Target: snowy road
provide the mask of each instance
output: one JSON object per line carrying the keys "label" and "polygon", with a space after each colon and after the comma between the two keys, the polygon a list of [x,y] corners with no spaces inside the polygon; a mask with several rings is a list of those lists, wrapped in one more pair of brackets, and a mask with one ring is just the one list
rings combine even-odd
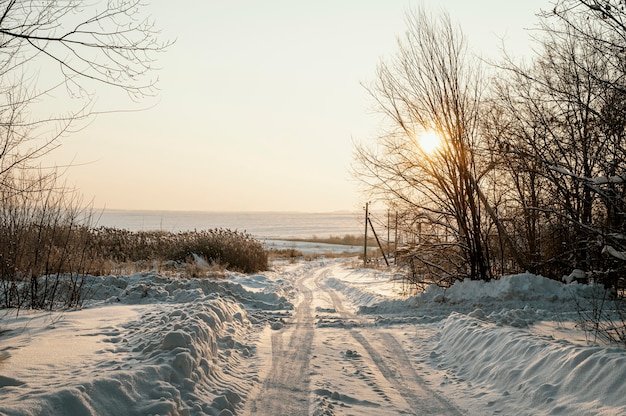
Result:
{"label": "snowy road", "polygon": [[82,415],[89,416],[145,415],[190,416],[280,415],[454,415],[489,416],[507,415],[610,416],[626,414],[626,352],[621,348],[590,343],[577,325],[576,299],[583,302],[593,301],[597,288],[585,285],[569,285],[526,273],[488,282],[464,280],[445,290],[434,285],[410,297],[398,271],[390,269],[362,269],[357,259],[320,259],[308,261],[277,260],[270,271],[258,274],[228,273],[224,276],[197,278],[164,276],[155,271],[123,276],[92,276],[86,281],[92,297],[84,309],[57,313],[24,310],[17,314],[7,310],[0,315],[0,416]]}
{"label": "snowy road", "polygon": [[371,320],[354,314],[355,307],[340,293],[324,284],[332,277],[336,266],[321,263],[311,268],[305,267],[295,273],[293,285],[298,289],[298,298],[293,316],[286,321],[284,326],[271,334],[271,359],[265,360],[270,368],[261,387],[248,402],[244,414],[267,415],[316,415],[369,414],[373,412],[379,415],[412,414],[462,415],[460,411],[444,397],[430,389],[414,368],[405,350],[391,332],[375,326]]}
{"label": "snowy road", "polygon": [[262,415],[293,415],[308,414],[309,378],[309,370],[314,334],[314,319],[311,312],[312,292],[304,283],[304,278],[297,282],[301,299],[290,322],[285,326],[274,332],[271,337],[271,368],[256,399],[252,399],[248,407],[249,414]]}

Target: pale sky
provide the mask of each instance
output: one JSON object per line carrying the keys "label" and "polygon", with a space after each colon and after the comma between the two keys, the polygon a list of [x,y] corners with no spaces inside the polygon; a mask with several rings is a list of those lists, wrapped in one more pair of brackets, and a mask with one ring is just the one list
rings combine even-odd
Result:
{"label": "pale sky", "polygon": [[[187,0],[180,2],[154,0],[149,7],[165,37],[177,41],[159,60],[160,95],[157,100],[144,101],[145,111],[102,115],[81,131],[63,139],[62,147],[53,154],[57,164],[75,163],[65,178],[99,208],[124,209],[228,211],[283,211],[328,212],[338,210],[360,210],[366,199],[350,172],[354,141],[367,141],[376,135],[379,116],[371,112],[373,102],[361,84],[373,82],[378,61],[396,53],[396,38],[405,31],[405,10],[421,3],[407,0],[249,0],[241,1]],[[502,37],[511,51],[521,53],[529,49],[526,31],[536,23],[535,13],[541,8],[550,9],[549,0],[506,1],[482,0],[423,0],[429,9],[447,8],[453,20],[460,23],[472,47],[487,56],[497,56]],[[103,86],[98,88],[99,106],[106,108],[130,108],[130,104]]]}

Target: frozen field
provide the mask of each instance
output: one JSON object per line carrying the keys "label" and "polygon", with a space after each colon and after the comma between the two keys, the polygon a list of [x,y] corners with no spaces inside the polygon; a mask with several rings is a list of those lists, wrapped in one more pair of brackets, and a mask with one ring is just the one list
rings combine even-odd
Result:
{"label": "frozen field", "polygon": [[94,219],[98,226],[102,226],[126,229],[133,231],[143,231],[160,230],[172,232],[219,228],[225,228],[233,230],[244,231],[262,240],[270,240],[291,239],[295,238],[304,239],[315,236],[324,238],[330,236],[357,235],[363,233],[363,215],[359,213],[346,212],[328,213],[250,212],[232,213],[228,212],[174,211],[140,211],[106,210],[95,215]]}

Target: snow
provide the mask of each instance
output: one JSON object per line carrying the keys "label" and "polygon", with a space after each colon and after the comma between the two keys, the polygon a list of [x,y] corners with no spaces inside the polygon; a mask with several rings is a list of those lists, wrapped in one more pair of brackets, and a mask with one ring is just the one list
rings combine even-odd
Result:
{"label": "snow", "polygon": [[[263,244],[266,249],[280,250],[296,250],[305,254],[329,254],[360,253],[363,251],[363,247],[359,246],[338,244],[333,244],[317,242],[270,239],[263,241]],[[369,248],[370,252],[375,248]]]}
{"label": "snow", "polygon": [[610,177],[598,177],[590,179],[590,183],[591,182],[597,185],[610,184],[619,184],[624,183],[624,177],[620,176],[612,176]]}
{"label": "snow", "polygon": [[606,415],[626,414],[626,349],[590,343],[577,325],[576,300],[592,297],[594,287],[575,283],[567,284],[526,273],[487,282],[465,280],[448,289],[432,286],[415,295],[394,270],[363,269],[356,258],[274,262],[272,271],[248,275],[228,272],[214,278],[187,279],[161,275],[155,271],[123,276],[101,276],[88,278],[91,299],[82,310],[57,312],[5,311],[0,319],[0,415],[123,415],[343,414],[431,414]]}
{"label": "snow", "polygon": [[611,256],[617,259],[622,260],[626,260],[626,253],[617,250],[611,246],[607,245],[603,247],[602,254],[608,253]]}

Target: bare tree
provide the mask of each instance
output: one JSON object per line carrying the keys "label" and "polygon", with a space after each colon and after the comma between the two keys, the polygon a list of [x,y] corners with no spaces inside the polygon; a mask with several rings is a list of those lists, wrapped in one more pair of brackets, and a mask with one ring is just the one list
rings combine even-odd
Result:
{"label": "bare tree", "polygon": [[[543,30],[549,32],[552,36],[569,37],[580,43],[584,43],[595,51],[594,55],[602,64],[610,70],[610,74],[620,73],[624,74],[626,67],[624,56],[626,44],[626,6],[622,0],[556,0],[551,10],[541,13],[544,22],[555,21],[559,23],[551,26],[544,25]],[[623,76],[616,79],[612,77],[605,78],[602,73],[598,74],[590,72],[589,76],[611,88],[616,88],[626,91]],[[581,64],[580,69],[584,70],[591,69]]]}
{"label": "bare tree", "polygon": [[[61,285],[68,285],[64,306],[79,306],[81,301],[80,291],[86,269],[86,244],[81,238],[78,224],[83,213],[82,202],[75,192],[66,188],[59,180],[58,169],[41,167],[41,157],[58,147],[63,136],[72,132],[79,122],[97,113],[93,105],[94,90],[100,85],[126,92],[133,101],[157,93],[153,68],[157,55],[170,44],[159,40],[159,33],[151,19],[142,17],[145,6],[140,0],[112,0],[91,2],[84,0],[7,0],[0,3],[0,241],[0,293],[4,298],[6,306],[28,306],[38,308],[51,308],[56,305]],[[81,104],[42,114],[38,104],[49,99],[69,96]],[[60,273],[69,273],[71,279],[61,284]]]}
{"label": "bare tree", "polygon": [[500,159],[507,162],[498,166],[502,179],[510,183],[512,212],[517,219],[510,222],[525,233],[518,235],[518,240],[530,260],[531,269],[557,278],[570,272],[572,266],[588,270],[604,270],[602,249],[610,239],[619,246],[624,246],[618,240],[624,220],[624,178],[620,177],[624,169],[624,122],[623,113],[626,97],[622,88],[624,73],[615,57],[617,35],[608,33],[601,13],[595,8],[588,8],[583,1],[559,1],[554,10],[541,16],[538,43],[540,51],[531,66],[520,66],[509,62],[505,67],[508,77],[500,79],[494,92],[490,126],[486,130],[493,148],[500,152]]}
{"label": "bare tree", "polygon": [[[427,250],[425,240],[414,255],[428,270],[441,276],[452,278],[469,276],[474,279],[490,279],[492,275],[489,251],[490,220],[484,215],[481,199],[481,181],[490,169],[489,162],[479,131],[479,119],[482,94],[485,88],[480,62],[469,54],[464,36],[459,28],[452,23],[447,12],[434,18],[422,8],[407,14],[407,32],[398,41],[398,53],[394,58],[379,64],[376,83],[368,89],[389,123],[388,131],[377,140],[378,148],[358,147],[356,175],[368,185],[371,191],[417,215],[431,231]],[[433,131],[441,137],[442,143],[436,153],[428,154],[421,148],[417,140],[418,136],[427,131]],[[426,251],[437,255],[425,256]]]}
{"label": "bare tree", "polygon": [[[611,0],[562,0],[555,3],[553,11],[543,13],[543,30],[552,37],[563,41],[568,39],[579,44],[585,45],[585,54],[569,54],[570,66],[575,67],[578,73],[596,86],[595,101],[588,106],[596,121],[594,134],[598,136],[602,147],[602,156],[596,158],[597,172],[583,172],[588,192],[601,199],[605,206],[607,223],[616,228],[623,224],[624,218],[623,190],[621,185],[624,181],[622,172],[626,154],[624,144],[626,121],[624,117],[626,98],[626,6],[623,1]],[[594,183],[589,183],[589,179],[594,179]],[[602,187],[595,186],[601,182]]]}
{"label": "bare tree", "polygon": [[159,41],[157,30],[152,19],[141,17],[144,6],[141,0],[127,0],[105,1],[92,3],[84,0],[47,1],[25,0],[9,0],[0,5],[0,49],[3,53],[0,59],[0,72],[5,75],[37,60],[48,67],[54,64],[63,76],[69,89],[76,92],[83,88],[81,82],[88,79],[122,88],[135,98],[155,92],[155,80],[152,68],[157,53],[163,50],[168,44]]}
{"label": "bare tree", "polygon": [[[170,44],[158,40],[159,33],[151,19],[141,17],[144,6],[140,0],[125,0],[93,2],[82,0],[46,1],[24,0],[9,0],[0,3],[0,179],[18,166],[22,168],[59,146],[59,138],[68,133],[76,122],[94,113],[92,103],[93,89],[99,84],[125,90],[133,100],[156,93],[156,80],[153,68],[157,55]],[[52,114],[34,114],[33,109],[38,103],[50,98],[53,94],[84,98],[78,107],[61,109]]]}
{"label": "bare tree", "polygon": [[[507,246],[502,240],[499,245],[499,254],[502,273],[513,271],[520,268],[534,272],[540,272],[544,247],[541,233],[544,222],[543,209],[546,205],[547,182],[541,174],[541,160],[534,156],[545,133],[545,128],[534,119],[536,109],[531,105],[538,102],[530,99],[536,97],[535,84],[527,78],[515,73],[507,75],[501,70],[493,80],[489,98],[486,103],[482,121],[482,132],[493,154],[494,168],[490,176],[492,180],[492,200],[498,215],[498,220],[507,229],[499,235],[505,235],[512,240]],[[516,248],[521,261],[510,262],[513,256],[510,250],[511,245]]]}

